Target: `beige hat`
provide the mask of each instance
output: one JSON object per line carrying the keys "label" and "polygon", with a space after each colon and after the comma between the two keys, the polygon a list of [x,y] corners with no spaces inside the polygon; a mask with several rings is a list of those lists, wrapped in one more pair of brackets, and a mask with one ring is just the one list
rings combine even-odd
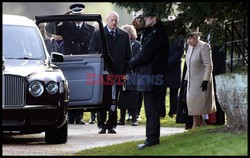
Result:
{"label": "beige hat", "polygon": [[190,36],[202,36],[202,33],[200,32],[191,32],[187,35]]}
{"label": "beige hat", "polygon": [[197,29],[190,30],[189,34],[188,32],[188,37],[193,36],[202,36],[202,34],[203,33],[199,32],[199,27],[195,28]]}

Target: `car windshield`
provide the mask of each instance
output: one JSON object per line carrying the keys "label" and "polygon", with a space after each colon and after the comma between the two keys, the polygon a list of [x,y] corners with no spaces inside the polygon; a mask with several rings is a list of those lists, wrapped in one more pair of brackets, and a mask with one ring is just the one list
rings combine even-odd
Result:
{"label": "car windshield", "polygon": [[42,40],[40,37],[39,33],[35,27],[27,26],[22,26],[4,25],[3,28],[3,38],[2,42],[3,46],[3,55],[5,59],[18,59],[45,60],[45,53],[42,44]]}

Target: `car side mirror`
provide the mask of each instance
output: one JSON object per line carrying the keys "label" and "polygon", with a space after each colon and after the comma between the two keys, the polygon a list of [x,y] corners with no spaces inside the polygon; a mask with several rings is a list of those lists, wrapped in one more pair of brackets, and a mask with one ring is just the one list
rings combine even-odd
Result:
{"label": "car side mirror", "polygon": [[55,52],[51,52],[51,61],[54,62],[63,62],[64,60],[64,55],[61,53]]}

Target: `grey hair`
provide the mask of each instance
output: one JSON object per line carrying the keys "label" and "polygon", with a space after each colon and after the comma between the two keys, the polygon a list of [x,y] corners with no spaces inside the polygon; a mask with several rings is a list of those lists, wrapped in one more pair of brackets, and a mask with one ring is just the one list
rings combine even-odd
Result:
{"label": "grey hair", "polygon": [[135,39],[137,38],[137,33],[135,27],[133,25],[129,25],[128,24],[124,25],[120,28],[126,31],[127,33],[128,31],[129,36],[130,36]]}
{"label": "grey hair", "polygon": [[114,11],[110,11],[107,16],[107,18],[111,15],[113,14],[118,17],[118,21],[119,19],[119,14],[118,13]]}

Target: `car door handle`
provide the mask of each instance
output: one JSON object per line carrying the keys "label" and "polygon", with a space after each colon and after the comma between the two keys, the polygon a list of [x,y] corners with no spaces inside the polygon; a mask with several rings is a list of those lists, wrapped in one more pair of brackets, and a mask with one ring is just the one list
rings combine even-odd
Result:
{"label": "car door handle", "polygon": [[83,60],[81,61],[75,61],[67,62],[63,62],[63,65],[68,65],[77,64],[81,64],[86,65],[88,63],[87,60]]}

